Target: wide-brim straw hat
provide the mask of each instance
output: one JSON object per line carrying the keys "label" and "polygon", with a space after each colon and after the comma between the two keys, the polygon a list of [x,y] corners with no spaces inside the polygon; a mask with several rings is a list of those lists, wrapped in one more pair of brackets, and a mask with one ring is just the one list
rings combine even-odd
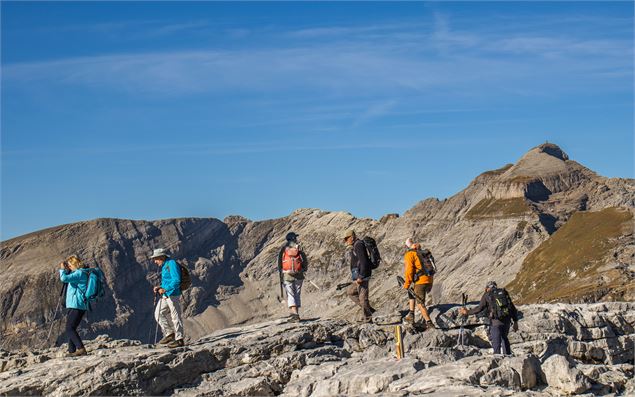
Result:
{"label": "wide-brim straw hat", "polygon": [[153,259],[161,257],[169,257],[169,255],[166,249],[162,248],[160,248],[154,250],[150,258]]}

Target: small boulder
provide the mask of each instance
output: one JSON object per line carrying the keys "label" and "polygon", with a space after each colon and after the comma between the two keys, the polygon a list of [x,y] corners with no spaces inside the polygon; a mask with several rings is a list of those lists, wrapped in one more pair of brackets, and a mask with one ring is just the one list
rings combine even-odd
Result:
{"label": "small boulder", "polygon": [[262,396],[273,396],[275,393],[270,384],[268,379],[264,377],[259,377],[255,378],[245,378],[229,384],[228,389],[230,395],[241,396],[251,396],[255,395]]}
{"label": "small boulder", "polygon": [[376,345],[382,346],[386,344],[387,340],[386,334],[382,330],[371,325],[361,326],[358,340],[359,342],[359,346],[363,349],[367,348],[371,346]]}
{"label": "small boulder", "polygon": [[629,376],[623,372],[610,370],[599,375],[597,379],[598,384],[606,385],[610,393],[621,393],[625,388],[629,380]]}
{"label": "small boulder", "polygon": [[549,386],[557,389],[567,394],[580,394],[590,389],[591,385],[588,379],[579,369],[572,367],[567,359],[563,356],[555,354],[548,358],[542,365],[542,371],[544,372],[547,383]]}
{"label": "small boulder", "polygon": [[501,363],[501,367],[509,367],[519,374],[520,378],[520,387],[524,390],[531,389],[538,385],[541,381],[542,376],[543,376],[539,361],[537,357],[533,355],[529,355],[522,357],[513,357],[507,358]]}
{"label": "small boulder", "polygon": [[509,366],[503,366],[492,369],[480,378],[480,385],[485,387],[490,386],[500,386],[517,390],[521,390],[521,378],[518,372]]}
{"label": "small boulder", "polygon": [[401,322],[402,318],[400,314],[389,314],[385,315],[374,315],[373,320],[374,324],[379,325],[396,325],[401,324]]}

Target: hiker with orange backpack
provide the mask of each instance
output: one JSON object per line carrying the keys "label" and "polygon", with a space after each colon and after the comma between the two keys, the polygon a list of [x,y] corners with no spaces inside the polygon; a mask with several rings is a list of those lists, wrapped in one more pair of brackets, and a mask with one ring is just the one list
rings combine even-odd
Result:
{"label": "hiker with orange backpack", "polygon": [[162,248],[154,250],[150,258],[157,266],[161,267],[161,285],[153,288],[154,293],[160,295],[159,302],[155,309],[155,318],[161,328],[164,337],[158,342],[161,344],[167,344],[168,347],[173,348],[184,346],[184,338],[182,316],[180,301],[182,273],[181,267],[168,255],[167,250]]}
{"label": "hiker with orange backpack", "polygon": [[436,269],[434,264],[434,260],[429,250],[422,250],[420,244],[414,242],[409,237],[405,243],[407,250],[404,256],[404,281],[403,288],[408,290],[411,284],[414,284],[414,294],[416,298],[409,298],[409,311],[404,320],[405,322],[414,323],[415,317],[415,301],[425,321],[426,328],[432,328],[434,327],[425,304],[426,294],[431,292],[433,281],[433,276]]}
{"label": "hiker with orange backpack", "polygon": [[299,235],[293,232],[289,232],[286,236],[286,241],[279,253],[277,262],[280,279],[281,284],[286,292],[287,296],[287,305],[290,311],[289,318],[294,321],[300,321],[299,310],[301,306],[301,292],[304,276],[308,266],[308,261],[305,254],[301,249],[297,239]]}

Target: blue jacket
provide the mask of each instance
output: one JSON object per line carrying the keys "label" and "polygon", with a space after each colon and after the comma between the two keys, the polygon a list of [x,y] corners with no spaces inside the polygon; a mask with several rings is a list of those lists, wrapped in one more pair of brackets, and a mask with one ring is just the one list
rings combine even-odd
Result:
{"label": "blue jacket", "polygon": [[168,259],[162,266],[162,277],[161,286],[166,292],[163,294],[166,296],[177,296],[181,295],[180,285],[181,279],[180,269],[177,263],[172,259]]}
{"label": "blue jacket", "polygon": [[88,306],[84,295],[87,287],[88,277],[82,270],[76,270],[66,275],[63,269],[59,269],[60,279],[63,283],[68,283],[68,286],[66,294],[66,307],[69,308],[83,310],[87,310]]}

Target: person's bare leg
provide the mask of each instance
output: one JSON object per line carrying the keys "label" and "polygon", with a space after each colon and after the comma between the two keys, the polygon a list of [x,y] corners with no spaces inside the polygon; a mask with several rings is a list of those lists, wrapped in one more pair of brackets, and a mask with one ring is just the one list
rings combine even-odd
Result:
{"label": "person's bare leg", "polygon": [[419,303],[418,305],[419,309],[422,314],[422,315],[426,322],[431,321],[431,320],[426,307],[423,305]]}
{"label": "person's bare leg", "polygon": [[298,310],[296,306],[290,306],[289,309],[292,314],[296,314],[296,315],[298,314]]}
{"label": "person's bare leg", "polygon": [[415,317],[414,311],[415,309],[415,300],[413,299],[409,299],[408,306],[409,306],[409,310],[408,314],[404,317],[404,321],[407,323],[414,323]]}

